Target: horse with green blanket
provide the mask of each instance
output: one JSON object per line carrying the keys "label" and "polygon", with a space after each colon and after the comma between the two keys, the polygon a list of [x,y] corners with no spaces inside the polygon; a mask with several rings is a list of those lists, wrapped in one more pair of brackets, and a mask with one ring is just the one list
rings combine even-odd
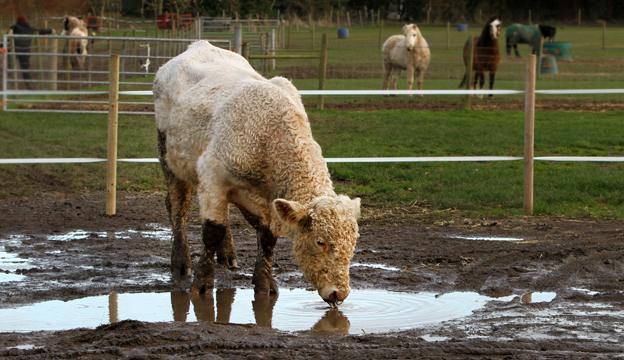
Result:
{"label": "horse with green blanket", "polygon": [[556,28],[545,25],[526,25],[515,23],[506,28],[506,52],[509,57],[511,54],[511,49],[513,46],[516,57],[520,57],[517,46],[519,44],[528,44],[531,46],[533,55],[539,53],[540,49],[540,43],[541,37],[547,38],[551,41],[553,40],[556,32]]}

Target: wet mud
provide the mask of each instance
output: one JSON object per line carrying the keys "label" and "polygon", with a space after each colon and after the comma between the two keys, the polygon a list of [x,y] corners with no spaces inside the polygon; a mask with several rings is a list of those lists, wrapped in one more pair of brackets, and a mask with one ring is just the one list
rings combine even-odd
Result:
{"label": "wet mud", "polygon": [[[228,358],[408,358],[429,357],[458,358],[571,358],[614,358],[624,352],[624,221],[552,218],[466,219],[454,212],[434,213],[415,207],[382,211],[366,209],[360,228],[361,235],[351,269],[352,295],[336,310],[329,309],[304,281],[290,254],[290,241],[280,238],[276,244],[273,272],[281,291],[277,298],[256,298],[250,288],[256,253],[255,233],[236,212],[232,221],[232,231],[237,243],[239,270],[235,272],[217,266],[214,291],[201,295],[188,292],[184,284],[174,284],[169,277],[170,240],[163,193],[120,193],[117,217],[104,216],[103,193],[66,194],[57,192],[22,198],[12,197],[0,201],[0,358],[178,358],[183,357]],[[195,262],[201,255],[201,225],[195,215],[188,231]],[[69,326],[53,327],[54,315]]]}

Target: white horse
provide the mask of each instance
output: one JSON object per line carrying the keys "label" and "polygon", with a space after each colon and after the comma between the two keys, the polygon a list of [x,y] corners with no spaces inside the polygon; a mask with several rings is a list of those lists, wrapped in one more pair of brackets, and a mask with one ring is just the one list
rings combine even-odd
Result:
{"label": "white horse", "polygon": [[88,37],[88,31],[86,25],[83,20],[77,18],[72,16],[67,16],[64,21],[64,31],[60,34],[75,37],[82,37],[82,39],[78,38],[72,38],[67,41],[67,45],[68,53],[76,54],[69,59],[73,69],[84,69],[88,54],[87,50],[88,42],[87,35]]}
{"label": "white horse", "polygon": [[390,36],[384,43],[382,47],[383,57],[384,77],[382,89],[387,90],[391,85],[393,89],[397,89],[397,80],[402,70],[407,70],[407,80],[408,90],[412,90],[414,81],[414,77],[416,74],[418,90],[422,90],[423,86],[424,75],[430,63],[430,51],[429,46],[416,24],[408,24],[402,27],[403,34]]}

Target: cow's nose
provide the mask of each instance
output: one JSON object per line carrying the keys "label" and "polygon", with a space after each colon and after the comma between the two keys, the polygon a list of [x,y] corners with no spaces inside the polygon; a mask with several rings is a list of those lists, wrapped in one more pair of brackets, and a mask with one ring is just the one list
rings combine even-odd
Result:
{"label": "cow's nose", "polygon": [[339,303],[344,301],[348,295],[348,292],[335,290],[329,296],[327,300],[331,303]]}
{"label": "cow's nose", "polygon": [[330,287],[325,287],[319,290],[319,294],[323,299],[325,301],[331,304],[341,303],[349,295],[350,289],[340,290],[333,286]]}

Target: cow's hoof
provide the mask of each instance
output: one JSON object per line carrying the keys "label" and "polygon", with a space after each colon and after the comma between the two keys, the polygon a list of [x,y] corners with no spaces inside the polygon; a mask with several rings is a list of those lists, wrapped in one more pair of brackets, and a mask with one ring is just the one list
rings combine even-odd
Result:
{"label": "cow's hoof", "polygon": [[184,281],[190,279],[192,271],[190,263],[182,262],[172,262],[171,267],[170,266],[172,276],[175,281]]}
{"label": "cow's hoof", "polygon": [[193,292],[203,294],[214,287],[214,267],[213,260],[206,256],[202,256],[200,260],[196,265],[194,271],[194,275],[191,288]]}
{"label": "cow's hoof", "polygon": [[278,286],[276,282],[272,277],[268,276],[253,276],[252,282],[254,285],[254,292],[257,294],[273,294],[277,295],[279,292]]}
{"label": "cow's hoof", "polygon": [[217,262],[221,265],[226,267],[231,270],[236,270],[238,269],[238,265],[236,255],[220,256],[218,254],[217,258]]}

